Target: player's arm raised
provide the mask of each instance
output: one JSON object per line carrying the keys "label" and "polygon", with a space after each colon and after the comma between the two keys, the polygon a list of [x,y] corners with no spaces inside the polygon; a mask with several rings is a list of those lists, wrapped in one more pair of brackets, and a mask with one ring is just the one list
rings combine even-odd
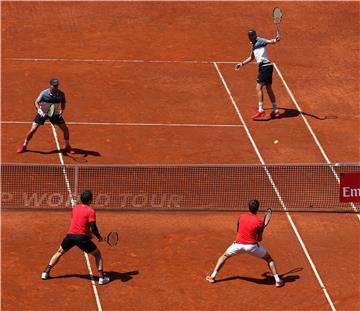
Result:
{"label": "player's arm raised", "polygon": [[267,44],[275,44],[280,41],[280,37],[277,37],[273,39],[267,40]]}
{"label": "player's arm raised", "polygon": [[237,64],[236,63],[235,70],[238,70],[242,67],[251,62],[254,58],[254,54],[255,53],[251,52],[250,56],[242,62]]}

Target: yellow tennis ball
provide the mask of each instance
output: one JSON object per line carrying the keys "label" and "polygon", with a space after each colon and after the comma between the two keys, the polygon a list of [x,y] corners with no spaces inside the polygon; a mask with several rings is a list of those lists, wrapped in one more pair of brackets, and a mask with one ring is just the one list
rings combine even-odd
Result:
{"label": "yellow tennis ball", "polygon": [[278,139],[274,140],[274,144],[278,144],[280,142],[277,140]]}

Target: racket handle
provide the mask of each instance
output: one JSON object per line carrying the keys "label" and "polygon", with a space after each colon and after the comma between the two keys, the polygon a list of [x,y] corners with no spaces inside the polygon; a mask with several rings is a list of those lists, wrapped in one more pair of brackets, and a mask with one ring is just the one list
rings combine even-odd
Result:
{"label": "racket handle", "polygon": [[280,35],[279,24],[276,24],[276,39],[280,39]]}
{"label": "racket handle", "polygon": [[243,68],[243,64],[241,63],[239,63],[235,65],[235,71],[239,71],[241,68],[242,66]]}

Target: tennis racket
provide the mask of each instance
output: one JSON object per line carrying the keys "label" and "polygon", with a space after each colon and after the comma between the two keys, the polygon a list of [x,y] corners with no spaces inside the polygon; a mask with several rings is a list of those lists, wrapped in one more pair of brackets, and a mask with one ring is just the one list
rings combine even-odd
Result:
{"label": "tennis racket", "polygon": [[279,39],[280,39],[280,30],[279,30],[283,15],[282,11],[279,7],[275,7],[273,10],[273,20],[276,27],[276,38]]}
{"label": "tennis racket", "polygon": [[115,231],[111,231],[105,236],[104,241],[109,245],[112,247],[116,246],[118,243],[118,233]]}
{"label": "tennis racket", "polygon": [[41,110],[42,110],[44,114],[51,118],[54,114],[56,109],[55,103],[43,103],[41,106]]}
{"label": "tennis racket", "polygon": [[264,228],[269,224],[272,214],[272,209],[270,208],[268,208],[265,213],[263,222],[264,222],[263,228]]}

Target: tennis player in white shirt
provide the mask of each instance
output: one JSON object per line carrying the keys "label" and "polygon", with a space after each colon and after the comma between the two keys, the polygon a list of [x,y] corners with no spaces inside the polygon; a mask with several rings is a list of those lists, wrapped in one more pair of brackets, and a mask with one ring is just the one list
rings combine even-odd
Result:
{"label": "tennis player in white shirt", "polygon": [[269,114],[271,118],[276,118],[280,117],[280,113],[277,106],[275,95],[272,89],[272,80],[273,66],[268,57],[268,54],[266,48],[266,44],[274,44],[281,40],[279,36],[274,39],[269,40],[257,36],[256,30],[252,29],[248,31],[248,36],[250,41],[252,45],[251,52],[250,56],[241,63],[236,64],[235,69],[238,70],[243,66],[251,62],[255,58],[258,65],[257,87],[256,87],[258,98],[258,112],[251,118],[255,120],[265,116],[265,112],[263,106],[263,87],[266,86],[266,89],[272,104],[273,111]]}

